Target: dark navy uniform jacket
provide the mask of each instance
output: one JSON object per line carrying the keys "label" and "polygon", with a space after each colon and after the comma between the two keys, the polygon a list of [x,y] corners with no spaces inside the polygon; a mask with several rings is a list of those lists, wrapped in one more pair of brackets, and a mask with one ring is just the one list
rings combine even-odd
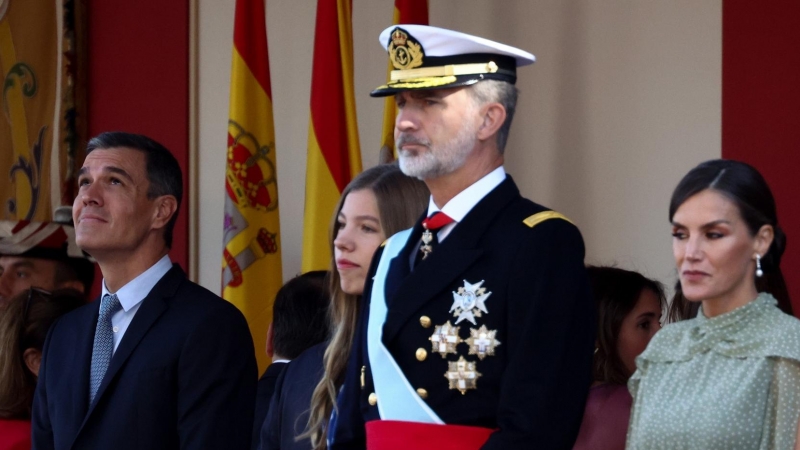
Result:
{"label": "dark navy uniform jacket", "polygon": [[[410,269],[411,252],[417,251],[423,229],[419,220],[402,252],[392,260],[386,280],[387,315],[382,339],[413,388],[445,423],[497,429],[483,448],[508,450],[518,448],[571,449],[578,432],[591,379],[591,363],[595,338],[595,309],[584,265],[584,245],[579,230],[567,220],[549,219],[532,227],[525,224],[524,219],[548,209],[521,197],[510,175],[498,186],[485,196],[423,262]],[[332,430],[334,449],[365,448],[364,422],[380,418],[376,404],[366,342],[369,299],[374,275],[382,253],[380,248],[372,262],[344,386],[339,396],[338,415]],[[466,342],[471,330],[485,325],[487,330],[496,331],[494,355],[469,355],[470,345],[464,341],[444,357],[433,348],[431,338],[437,326],[456,323],[459,311],[452,312],[455,291],[483,281],[486,314],[459,322],[459,337]],[[451,364],[461,358],[474,363],[479,374],[475,388],[462,392],[452,388],[447,376]]]}

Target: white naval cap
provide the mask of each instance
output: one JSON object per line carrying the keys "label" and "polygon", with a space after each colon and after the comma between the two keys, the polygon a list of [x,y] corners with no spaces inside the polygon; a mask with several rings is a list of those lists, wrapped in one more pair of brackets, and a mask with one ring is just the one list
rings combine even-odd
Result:
{"label": "white naval cap", "polygon": [[384,30],[379,37],[380,44],[387,50],[394,69],[388,83],[373,90],[370,95],[374,97],[388,96],[404,90],[421,89],[434,89],[470,85],[485,79],[492,79],[516,83],[516,67],[532,64],[535,60],[535,56],[520,49],[479,37],[451,30],[431,26],[410,24],[392,26]]}

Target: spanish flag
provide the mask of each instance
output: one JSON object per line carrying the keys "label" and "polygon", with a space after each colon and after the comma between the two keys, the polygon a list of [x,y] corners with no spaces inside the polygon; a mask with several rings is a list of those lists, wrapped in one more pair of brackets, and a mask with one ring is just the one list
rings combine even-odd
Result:
{"label": "spanish flag", "polygon": [[[428,0],[395,0],[393,16],[393,24],[409,24],[428,25]],[[381,145],[379,161],[383,163],[389,162],[397,158],[394,146],[394,128],[397,111],[394,96],[387,96],[385,100],[384,114],[381,141]],[[394,68],[389,60],[387,74],[387,81],[390,80],[390,73]]]}
{"label": "spanish flag", "polygon": [[318,0],[317,9],[311,90],[303,239],[302,272],[330,269],[330,255],[328,231],[334,209],[341,193],[352,178],[362,170],[355,106],[353,67],[352,10],[351,0]]}
{"label": "spanish flag", "polygon": [[282,283],[281,248],[273,119],[266,31],[265,0],[237,0],[235,8],[234,40],[232,63],[226,165],[222,271],[222,296],[240,309],[246,317],[254,340],[259,370],[264,371],[269,362],[264,350],[268,328],[272,320],[272,302]]}

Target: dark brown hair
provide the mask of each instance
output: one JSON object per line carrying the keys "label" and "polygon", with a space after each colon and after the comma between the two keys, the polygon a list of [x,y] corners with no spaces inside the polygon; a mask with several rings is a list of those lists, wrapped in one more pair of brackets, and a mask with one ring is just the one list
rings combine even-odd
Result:
{"label": "dark brown hair", "polygon": [[291,279],[280,288],[276,295],[273,307],[273,347],[275,355],[293,360],[310,347],[325,341],[328,336],[329,330],[327,314],[330,297],[327,281],[328,271],[311,271]]}
{"label": "dark brown hair", "polygon": [[674,293],[668,308],[667,317],[667,322],[671,323],[694,318],[697,316],[701,302],[692,302],[686,299],[682,292],[682,290],[679,279],[675,284]]}
{"label": "dark brown hair", "polygon": [[[761,256],[763,276],[754,278],[757,291],[770,293],[777,299],[779,308],[788,314],[792,314],[791,302],[786,284],[780,268],[780,262],[786,247],[786,236],[778,224],[776,204],[770,188],[763,177],[754,167],[740,161],[717,159],[701,163],[684,176],[673,192],[669,208],[669,218],[671,222],[678,208],[691,197],[707,189],[720,193],[734,203],[747,226],[751,236],[755,236],[762,226],[771,225],[774,231],[774,239],[766,254]],[[672,303],[678,311],[691,310],[683,304],[688,301],[683,296],[678,281],[678,288]]]}
{"label": "dark brown hair", "polygon": [[643,291],[647,289],[656,294],[662,307],[665,303],[665,296],[663,286],[657,281],[649,279],[639,273],[614,267],[601,267],[589,266],[587,269],[592,290],[596,303],[598,320],[596,349],[593,361],[593,381],[614,384],[626,384],[631,375],[619,356],[617,348],[619,335],[622,323],[625,318],[635,307]]}
{"label": "dark brown hair", "polygon": [[30,419],[31,410],[36,382],[36,376],[28,370],[23,357],[25,350],[31,348],[41,351],[49,328],[62,315],[84,304],[85,300],[83,294],[73,289],[56,290],[52,294],[36,288],[30,288],[11,298],[0,313],[0,419]]}

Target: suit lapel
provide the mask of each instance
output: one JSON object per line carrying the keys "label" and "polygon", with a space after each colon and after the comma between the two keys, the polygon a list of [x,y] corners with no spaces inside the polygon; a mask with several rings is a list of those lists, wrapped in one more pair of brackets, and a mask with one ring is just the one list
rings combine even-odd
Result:
{"label": "suit lapel", "polygon": [[[507,176],[505,180],[482,199],[464,218],[430,256],[401,281],[395,294],[390,297],[390,292],[387,287],[387,300],[389,308],[383,331],[383,341],[388,344],[392,340],[403,325],[424,305],[437,295],[479,259],[484,250],[479,247],[481,237],[497,216],[511,201],[519,197],[519,192],[511,177]],[[413,245],[411,241],[396,259],[402,256],[407,267],[410,255],[407,251]],[[386,280],[395,275],[390,273],[395,269],[394,264]],[[412,234],[412,240],[420,233]],[[442,305],[447,308],[451,305]]]}
{"label": "suit lapel", "polygon": [[[176,263],[171,270],[164,275],[142,302],[140,307],[124,334],[123,338],[113,356],[93,402],[90,405],[81,428],[85,426],[86,422],[105,393],[109,385],[117,375],[135,349],[153,325],[168,307],[167,300],[173,296],[179,286],[186,278],[185,274]],[[88,386],[86,396],[88,400]]]}

